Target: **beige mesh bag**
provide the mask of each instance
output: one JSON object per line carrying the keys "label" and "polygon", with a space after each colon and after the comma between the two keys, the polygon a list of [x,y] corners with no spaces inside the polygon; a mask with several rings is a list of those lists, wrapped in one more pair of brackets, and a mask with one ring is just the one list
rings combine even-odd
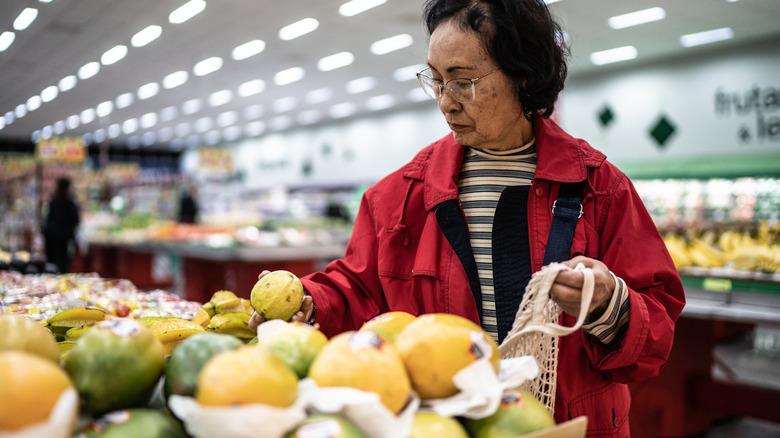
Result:
{"label": "beige mesh bag", "polygon": [[593,271],[579,263],[575,269],[584,273],[584,281],[579,315],[574,326],[570,327],[561,326],[557,323],[561,310],[556,303],[549,298],[549,291],[558,273],[571,268],[559,263],[551,263],[533,275],[527,287],[517,313],[513,327],[499,347],[503,359],[524,356],[533,356],[536,360],[540,370],[537,378],[526,382],[523,387],[544,403],[550,412],[554,413],[557,372],[558,344],[558,337],[568,335],[578,330],[582,325],[588,313],[594,290]]}

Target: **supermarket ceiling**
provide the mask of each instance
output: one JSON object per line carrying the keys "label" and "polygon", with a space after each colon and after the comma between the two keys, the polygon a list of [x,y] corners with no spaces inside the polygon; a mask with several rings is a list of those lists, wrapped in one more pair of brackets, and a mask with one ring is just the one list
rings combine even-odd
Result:
{"label": "supermarket ceiling", "polygon": [[[429,100],[421,101],[414,73],[426,62],[427,38],[421,19],[421,0],[369,0],[369,9],[351,16],[361,4],[344,0],[39,0],[4,0],[0,13],[0,140],[27,141],[59,135],[82,136],[87,144],[106,142],[131,148],[172,148],[224,144],[279,131],[374,113],[435,104]],[[780,36],[780,0],[559,0],[549,1],[552,12],[560,18],[572,49],[571,76],[580,75],[745,44]],[[636,59],[600,66],[591,63],[591,53],[626,46],[634,47]],[[647,9],[656,21],[620,29],[609,27],[609,17]],[[680,36],[726,28],[727,40],[684,48]],[[289,24],[301,22],[303,35],[292,39],[281,39]],[[180,8],[184,5],[193,8],[188,14]]]}

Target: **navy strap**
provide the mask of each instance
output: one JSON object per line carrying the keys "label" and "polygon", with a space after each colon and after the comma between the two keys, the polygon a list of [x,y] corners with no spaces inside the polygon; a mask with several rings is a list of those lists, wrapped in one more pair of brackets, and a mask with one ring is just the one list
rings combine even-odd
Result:
{"label": "navy strap", "polygon": [[577,222],[582,213],[582,194],[586,181],[574,183],[561,183],[557,199],[554,203],[552,209],[553,216],[544,257],[543,261],[543,265],[547,265],[553,262],[562,262],[570,259],[570,254],[573,237]]}

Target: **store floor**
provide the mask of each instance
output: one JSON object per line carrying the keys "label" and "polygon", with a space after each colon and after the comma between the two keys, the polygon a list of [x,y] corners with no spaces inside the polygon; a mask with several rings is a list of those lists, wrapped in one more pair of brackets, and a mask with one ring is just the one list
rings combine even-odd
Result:
{"label": "store floor", "polygon": [[749,418],[739,418],[721,422],[713,427],[710,431],[695,436],[689,438],[780,438],[780,424],[773,423]]}

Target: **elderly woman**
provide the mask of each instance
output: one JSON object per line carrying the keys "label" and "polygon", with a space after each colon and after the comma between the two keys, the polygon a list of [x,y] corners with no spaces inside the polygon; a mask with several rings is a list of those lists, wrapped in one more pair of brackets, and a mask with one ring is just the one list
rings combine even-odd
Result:
{"label": "elderly woman", "polygon": [[[587,414],[589,433],[601,436],[628,436],[629,392],[626,383],[659,374],[671,349],[675,322],[685,302],[680,279],[652,220],[628,178],[583,140],[572,138],[549,118],[566,76],[565,49],[558,37],[560,29],[541,0],[428,0],[424,15],[430,35],[428,67],[417,75],[424,90],[435,99],[452,133],[421,150],[410,162],[365,192],[345,257],[302,279],[308,295],[295,319],[315,321],[328,336],[357,328],[379,313],[400,310],[416,314],[448,311],[478,323],[500,343],[511,327],[526,285],[533,273],[552,260],[574,267],[579,262],[593,270],[596,285],[588,319],[580,332],[560,339],[555,417],[558,422]],[[572,326],[579,309],[584,274],[574,270],[560,272],[550,294],[564,312],[561,323]],[[253,315],[252,325],[263,322],[261,316]]]}

